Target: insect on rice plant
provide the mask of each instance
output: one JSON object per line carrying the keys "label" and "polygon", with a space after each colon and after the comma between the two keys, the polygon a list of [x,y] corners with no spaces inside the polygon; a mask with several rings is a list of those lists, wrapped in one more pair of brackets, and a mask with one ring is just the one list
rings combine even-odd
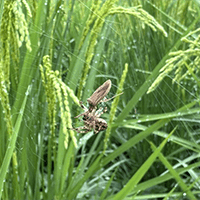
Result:
{"label": "insect on rice plant", "polygon": [[111,80],[107,80],[107,81],[103,83],[100,87],[95,90],[95,91],[87,100],[90,106],[89,109],[91,112],[96,106],[96,105],[102,101],[102,102],[106,102],[105,100],[103,101],[102,100],[108,93],[110,91],[111,85],[111,83],[112,85]]}
{"label": "insect on rice plant", "polygon": [[[103,83],[100,87],[95,90],[95,91],[87,100],[89,104],[89,108],[85,107],[82,102],[80,102],[81,108],[85,109],[84,110],[84,113],[82,113],[74,118],[77,118],[83,115],[84,126],[73,129],[80,133],[86,133],[92,130],[93,129],[95,133],[97,133],[106,129],[107,127],[107,122],[103,119],[99,117],[103,114],[103,113],[107,111],[107,107],[104,108],[104,110],[101,106],[97,111],[97,105],[102,102],[106,102],[116,97],[116,95],[109,99],[106,99],[105,97],[108,93],[110,91],[111,85],[111,80],[107,80],[107,81]],[[123,93],[119,94],[120,95]]]}

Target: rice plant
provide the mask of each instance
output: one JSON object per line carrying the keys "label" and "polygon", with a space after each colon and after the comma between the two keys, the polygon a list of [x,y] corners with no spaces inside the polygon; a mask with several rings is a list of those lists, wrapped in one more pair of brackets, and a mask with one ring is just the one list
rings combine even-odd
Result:
{"label": "rice plant", "polygon": [[[0,103],[1,115],[0,134],[1,138],[0,159],[0,199],[117,199],[200,199],[199,158],[200,153],[199,138],[199,77],[200,73],[199,60],[199,26],[200,18],[198,1],[123,1],[109,0],[105,1],[57,0],[50,1],[2,0],[0,4]],[[80,120],[73,118],[83,112],[80,106],[80,100],[89,109],[87,100],[97,88],[109,79],[113,82],[106,99],[123,92],[111,101],[98,103],[97,108],[106,106],[108,111],[101,116],[108,124],[107,129],[96,134],[92,130],[85,134],[76,132],[73,128],[83,126],[85,118]]]}

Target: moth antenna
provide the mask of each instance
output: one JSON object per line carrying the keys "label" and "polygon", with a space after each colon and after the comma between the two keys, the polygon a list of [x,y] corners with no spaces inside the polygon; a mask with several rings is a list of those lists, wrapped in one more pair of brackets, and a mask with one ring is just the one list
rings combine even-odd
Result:
{"label": "moth antenna", "polygon": [[73,118],[79,118],[79,117],[84,115],[86,113],[82,113],[77,116]]}
{"label": "moth antenna", "polygon": [[112,97],[108,99],[103,100],[102,102],[106,102],[109,101],[114,98],[118,96],[123,94],[123,91],[122,93],[115,95]]}

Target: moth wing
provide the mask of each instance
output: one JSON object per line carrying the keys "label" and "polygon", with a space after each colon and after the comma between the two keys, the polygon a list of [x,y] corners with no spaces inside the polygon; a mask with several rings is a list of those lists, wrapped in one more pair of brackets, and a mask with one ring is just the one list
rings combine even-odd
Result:
{"label": "moth wing", "polygon": [[94,106],[98,104],[108,93],[110,91],[111,85],[111,80],[107,80],[106,82],[102,84],[99,88],[97,88],[93,94],[87,99],[88,103],[94,105]]}

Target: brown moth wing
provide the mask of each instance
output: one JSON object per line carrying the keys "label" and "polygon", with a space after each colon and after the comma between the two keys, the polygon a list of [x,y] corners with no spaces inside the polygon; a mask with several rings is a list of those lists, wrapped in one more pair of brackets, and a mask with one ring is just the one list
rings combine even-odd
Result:
{"label": "brown moth wing", "polygon": [[111,81],[110,79],[108,80],[102,84],[99,88],[97,88],[93,94],[87,99],[88,103],[94,106],[95,106],[107,95],[110,90],[111,86]]}

